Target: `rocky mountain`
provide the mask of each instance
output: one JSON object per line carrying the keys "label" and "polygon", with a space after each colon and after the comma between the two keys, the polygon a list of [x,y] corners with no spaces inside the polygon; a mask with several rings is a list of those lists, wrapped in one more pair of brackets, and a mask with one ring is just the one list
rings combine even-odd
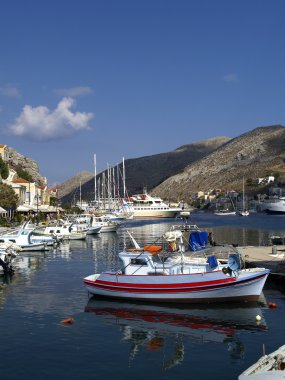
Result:
{"label": "rocky mountain", "polygon": [[79,194],[79,188],[81,183],[81,188],[83,187],[84,188],[85,183],[92,179],[93,177],[93,184],[94,182],[94,174],[91,173],[86,171],[82,172],[78,173],[73,177],[70,179],[66,181],[58,187],[58,195],[59,199],[62,199],[68,195],[71,196],[74,194],[74,196],[78,198]]}
{"label": "rocky mountain", "polygon": [[17,152],[14,148],[8,147],[7,146],[8,159],[8,163],[11,168],[15,169],[18,167],[22,168],[26,172],[31,175],[35,182],[36,182],[40,184],[44,184],[45,182],[45,178],[41,176],[39,172],[39,168],[36,162],[36,161]]}
{"label": "rocky mountain", "polygon": [[[184,145],[170,152],[137,158],[125,160],[126,186],[129,195],[143,191],[143,188],[150,190],[157,186],[168,178],[182,171],[187,165],[208,155],[230,140],[228,137],[216,137],[190,144]],[[62,203],[69,203],[73,201],[74,197],[74,188],[79,186],[79,181],[75,177],[60,186],[60,198]],[[82,184],[81,189],[82,199],[86,200],[90,200],[94,199],[94,175],[88,180]],[[122,164],[119,164],[119,170],[122,174]],[[102,173],[97,175],[97,178],[101,177],[102,184]],[[107,174],[105,170],[105,178],[107,178]],[[119,188],[122,190],[122,183]],[[120,182],[122,178],[120,175]]]}
{"label": "rocky mountain", "polygon": [[179,199],[189,201],[192,194],[198,191],[208,191],[212,189],[233,190],[242,190],[242,185],[243,177],[247,180],[265,176],[271,174],[277,173],[281,178],[285,178],[285,126],[275,125],[277,126],[260,127],[253,130],[227,142],[211,153],[193,162],[180,172],[170,177],[154,189],[152,193],[165,198]]}

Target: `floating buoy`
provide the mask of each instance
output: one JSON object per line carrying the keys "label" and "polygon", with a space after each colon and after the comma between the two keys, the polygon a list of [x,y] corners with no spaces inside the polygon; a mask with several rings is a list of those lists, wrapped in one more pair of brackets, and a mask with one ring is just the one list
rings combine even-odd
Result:
{"label": "floating buoy", "polygon": [[276,303],[272,302],[268,302],[268,307],[271,308],[272,308],[272,309],[277,307]]}
{"label": "floating buoy", "polygon": [[256,321],[261,321],[261,316],[259,315],[256,316]]}
{"label": "floating buoy", "polygon": [[61,321],[62,324],[73,324],[74,323],[74,319],[71,317],[69,317]]}

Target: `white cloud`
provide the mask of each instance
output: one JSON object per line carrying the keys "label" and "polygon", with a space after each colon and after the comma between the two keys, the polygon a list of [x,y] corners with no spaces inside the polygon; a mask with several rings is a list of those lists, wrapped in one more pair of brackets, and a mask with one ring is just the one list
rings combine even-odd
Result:
{"label": "white cloud", "polygon": [[10,84],[7,84],[3,86],[0,86],[0,95],[8,97],[14,97],[12,98],[19,97],[20,97],[20,93],[19,89],[15,86]]}
{"label": "white cloud", "polygon": [[74,97],[78,96],[91,94],[93,91],[90,87],[86,86],[79,86],[81,87],[76,87],[64,89],[55,89],[54,92],[57,95],[61,96]]}
{"label": "white cloud", "polygon": [[77,112],[72,112],[71,109],[75,104],[75,100],[71,98],[63,98],[58,104],[55,110],[51,111],[45,106],[34,107],[27,105],[25,105],[21,113],[14,123],[8,126],[9,131],[14,135],[27,137],[33,140],[41,141],[62,138],[66,137],[84,130],[91,129],[88,125],[89,121],[93,118],[93,113]]}
{"label": "white cloud", "polygon": [[227,82],[234,82],[238,80],[238,78],[236,74],[234,73],[231,73],[227,74],[223,76],[223,80]]}

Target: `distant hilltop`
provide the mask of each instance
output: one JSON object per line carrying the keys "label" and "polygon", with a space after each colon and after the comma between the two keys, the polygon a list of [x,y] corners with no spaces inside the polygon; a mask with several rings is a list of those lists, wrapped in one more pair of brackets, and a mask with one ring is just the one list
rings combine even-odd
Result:
{"label": "distant hilltop", "polygon": [[[142,192],[144,187],[153,194],[169,200],[189,200],[194,193],[200,191],[207,191],[217,188],[223,191],[232,190],[241,190],[243,177],[247,180],[266,176],[277,173],[279,177],[285,179],[285,127],[281,125],[276,125],[256,128],[233,139],[226,137],[217,137],[182,146],[170,152],[125,160],[126,176],[126,185],[129,195]],[[82,181],[81,196],[86,201],[94,199],[94,175],[90,174],[90,178],[86,175],[86,182]],[[61,198],[62,202],[70,202],[74,199],[75,187],[79,186],[78,180],[69,180],[70,186],[67,192],[66,182],[59,187],[66,189]],[[96,178],[102,177],[102,172]],[[120,164],[120,171],[123,165]]]}
{"label": "distant hilltop", "polygon": [[[78,173],[73,177],[61,184],[58,188],[58,195],[59,199],[62,199],[67,196],[72,197],[77,197],[78,200],[79,198],[79,187],[81,186],[84,188],[86,182],[93,179],[93,184],[94,182],[94,174],[91,173],[87,171],[83,171],[79,173]],[[93,187],[94,189],[94,184]]]}
{"label": "distant hilltop", "polygon": [[280,179],[285,179],[285,126],[279,126],[260,127],[233,139],[223,144],[217,149],[203,158],[195,161],[186,167],[180,172],[164,181],[152,191],[162,197],[167,197],[171,188],[171,197],[185,200],[189,199],[189,195],[199,191],[208,191],[214,189],[220,189],[224,191],[236,190],[241,192],[242,188],[243,179],[248,180],[263,177],[273,174],[277,174]]}
{"label": "distant hilltop", "polygon": [[[184,145],[170,152],[157,154],[143,157],[125,160],[126,176],[126,185],[129,195],[139,192],[142,192],[144,188],[151,190],[168,178],[182,171],[185,167],[193,162],[206,156],[231,139],[228,137],[216,137],[190,144]],[[74,177],[59,186],[59,197],[63,203],[71,203],[75,198],[79,201],[79,185],[81,172]],[[81,177],[81,189],[82,199],[89,201],[94,199],[94,174],[90,176],[90,174],[85,176],[86,182]],[[102,173],[97,175],[97,181],[100,177],[102,182]],[[122,171],[122,163],[119,165],[121,173]],[[105,178],[107,178],[107,174],[105,170]]]}

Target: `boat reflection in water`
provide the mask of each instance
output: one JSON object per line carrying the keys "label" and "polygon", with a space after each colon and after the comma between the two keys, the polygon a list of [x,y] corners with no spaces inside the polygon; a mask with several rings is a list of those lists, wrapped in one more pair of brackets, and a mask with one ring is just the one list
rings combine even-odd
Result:
{"label": "boat reflection in water", "polygon": [[[232,304],[211,306],[207,305],[197,305],[161,306],[138,303],[108,300],[97,297],[92,297],[85,308],[85,312],[95,313],[97,318],[101,319],[104,323],[119,326],[123,335],[123,341],[130,343],[130,359],[134,359],[140,348],[147,350],[159,350],[165,347],[167,341],[169,347],[169,339],[174,338],[171,347],[173,354],[170,358],[165,360],[163,367],[166,370],[182,362],[184,358],[184,346],[187,339],[195,343],[218,343],[227,344],[227,349],[230,355],[235,358],[242,358],[245,350],[242,341],[236,337],[237,331],[267,331],[267,326],[262,314],[263,303],[257,302],[246,304]],[[261,317],[261,321],[256,321],[257,314]]]}

